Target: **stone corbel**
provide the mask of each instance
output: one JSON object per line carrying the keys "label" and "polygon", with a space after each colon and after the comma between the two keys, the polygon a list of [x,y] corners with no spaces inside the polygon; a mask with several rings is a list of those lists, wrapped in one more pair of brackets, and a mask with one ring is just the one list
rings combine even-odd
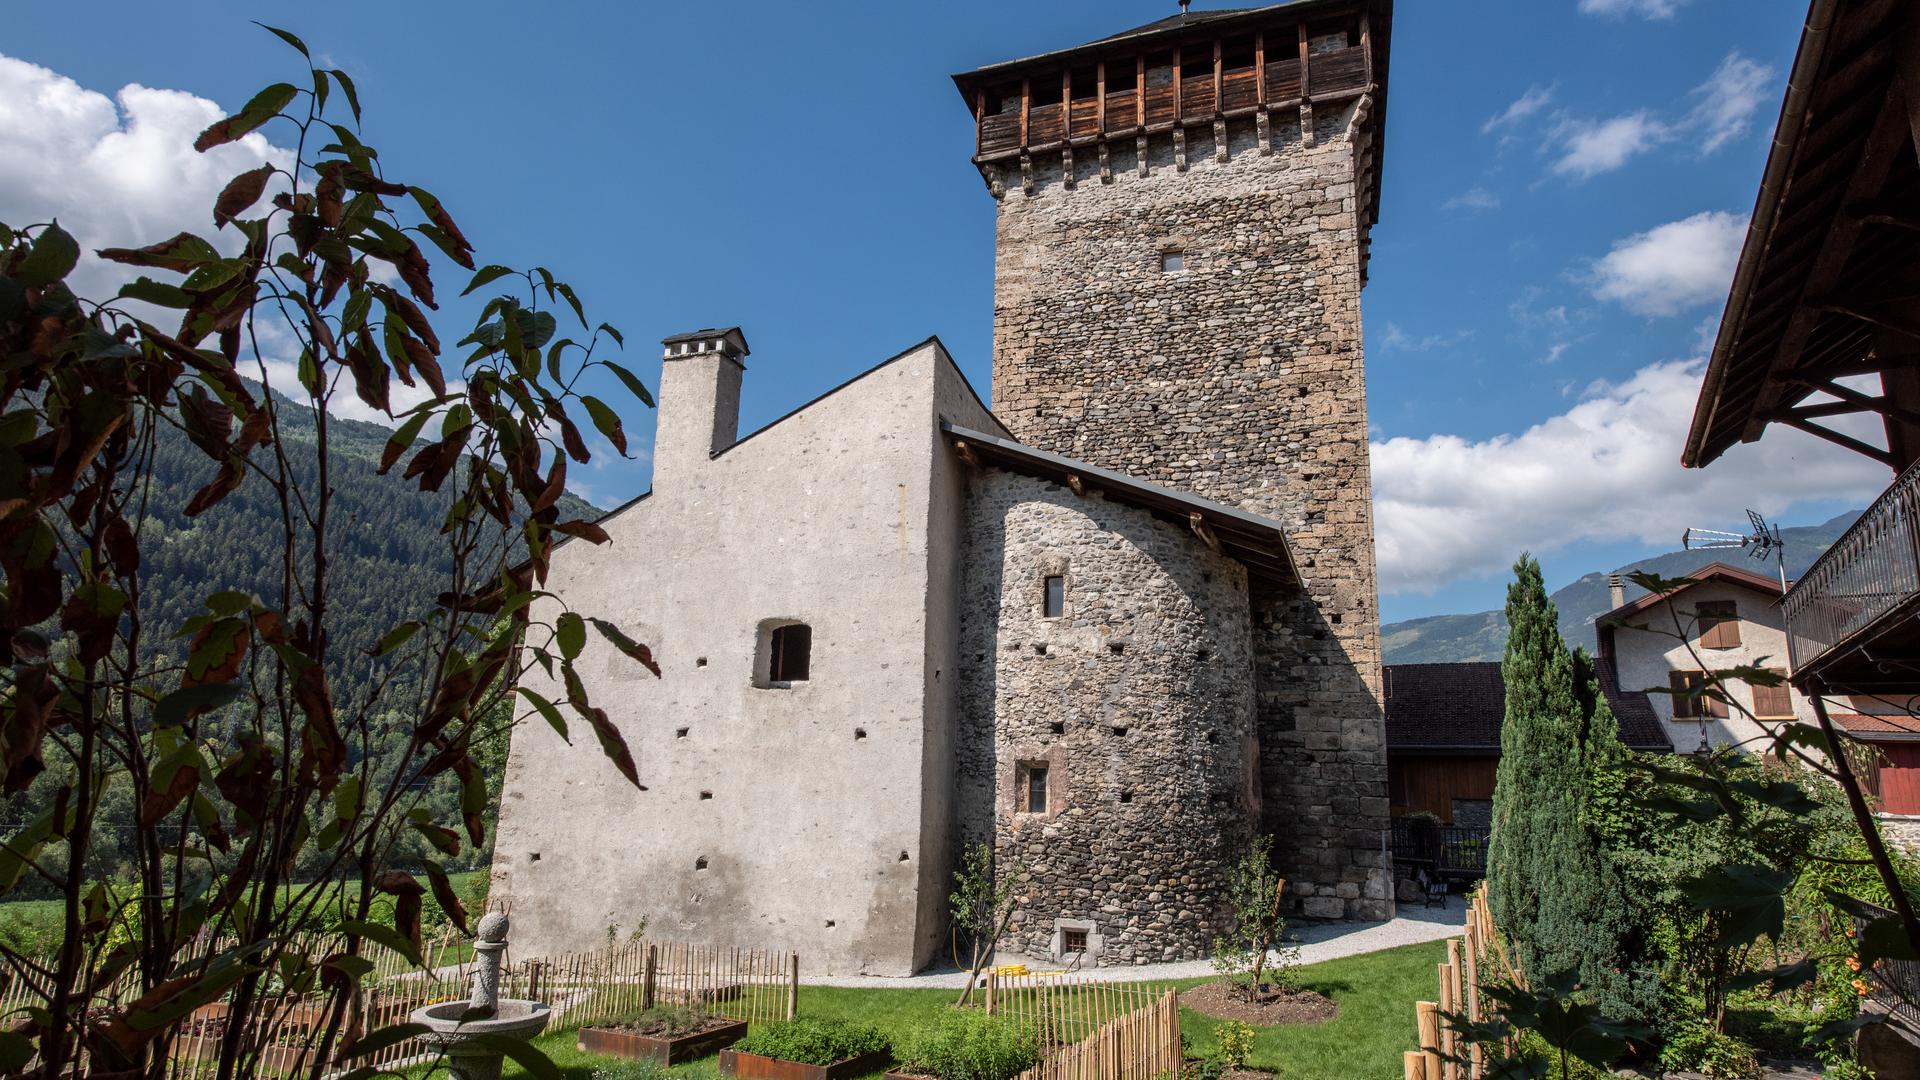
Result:
{"label": "stone corbel", "polygon": [[1175,167],[1177,171],[1184,172],[1187,168],[1186,140],[1184,127],[1176,126],[1173,131]]}
{"label": "stone corbel", "polygon": [[1215,161],[1219,163],[1226,163],[1228,159],[1228,131],[1226,122],[1222,119],[1215,119],[1213,127],[1215,146]]}
{"label": "stone corbel", "polygon": [[1030,196],[1034,193],[1035,187],[1033,164],[1031,156],[1023,152],[1020,159],[1023,193]]}
{"label": "stone corbel", "polygon": [[1271,137],[1271,124],[1268,110],[1263,105],[1256,116],[1256,125],[1258,148],[1259,155],[1270,156],[1272,152]]}
{"label": "stone corbel", "polygon": [[1149,174],[1149,139],[1145,134],[1136,135],[1136,153],[1137,175],[1142,178],[1146,178]]}
{"label": "stone corbel", "polygon": [[1111,166],[1109,144],[1103,141],[1099,145],[1098,151],[1101,183],[1110,184],[1113,179]]}

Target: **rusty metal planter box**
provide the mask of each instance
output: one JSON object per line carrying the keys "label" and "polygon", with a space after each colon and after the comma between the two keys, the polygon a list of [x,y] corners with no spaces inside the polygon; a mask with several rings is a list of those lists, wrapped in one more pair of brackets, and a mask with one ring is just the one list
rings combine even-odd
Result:
{"label": "rusty metal planter box", "polygon": [[744,1080],[848,1080],[882,1070],[891,1063],[891,1053],[882,1051],[844,1060],[825,1066],[811,1065],[731,1050],[721,1050],[718,1063],[720,1074]]}
{"label": "rusty metal planter box", "polygon": [[577,1047],[582,1052],[634,1061],[651,1060],[668,1066],[705,1056],[746,1036],[748,1025],[745,1021],[731,1021],[703,1031],[675,1037],[656,1037],[609,1028],[583,1027],[578,1032]]}

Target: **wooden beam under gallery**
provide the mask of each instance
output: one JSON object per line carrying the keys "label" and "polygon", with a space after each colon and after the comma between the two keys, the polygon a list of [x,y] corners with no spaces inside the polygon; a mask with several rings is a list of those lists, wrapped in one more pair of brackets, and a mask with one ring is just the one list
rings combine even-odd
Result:
{"label": "wooden beam under gallery", "polygon": [[1891,468],[1897,468],[1894,457],[1888,452],[1851,437],[1790,414],[1777,417],[1778,422],[1858,453]]}
{"label": "wooden beam under gallery", "polygon": [[1189,513],[1189,524],[1195,535],[1210,549],[1216,553],[1221,553],[1222,546],[1214,530],[1207,522],[1203,514],[1197,510]]}

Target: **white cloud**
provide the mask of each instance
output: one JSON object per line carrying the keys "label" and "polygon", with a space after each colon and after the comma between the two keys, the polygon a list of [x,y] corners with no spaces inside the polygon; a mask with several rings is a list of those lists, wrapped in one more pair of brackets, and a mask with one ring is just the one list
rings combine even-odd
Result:
{"label": "white cloud", "polygon": [[[1372,444],[1378,560],[1382,591],[1429,593],[1453,582],[1503,571],[1523,549],[1545,554],[1580,541],[1622,541],[1671,545],[1686,525],[1744,521],[1747,507],[1775,518],[1802,500],[1869,499],[1887,484],[1885,467],[1799,432],[1774,425],[1758,443],[1739,445],[1707,469],[1685,470],[1678,463],[1704,369],[1698,360],[1654,364],[1618,384],[1595,383],[1570,410],[1516,434],[1473,441],[1450,435],[1392,439]],[[1849,433],[1872,440],[1873,421],[1853,416]]]}
{"label": "white cloud", "polygon": [[294,156],[257,133],[202,154],[191,145],[201,130],[228,113],[216,103],[188,93],[128,84],[112,99],[51,70],[0,54],[0,219],[17,226],[56,218],[80,242],[84,255],[70,282],[80,294],[102,300],[140,271],[99,260],[91,252],[105,246],[144,246],[189,229],[232,253],[242,242],[233,228],[215,232],[210,214],[214,198],[233,176],[268,161],[285,168]]}
{"label": "white cloud", "polygon": [[1538,361],[1543,365],[1552,365],[1557,364],[1567,350],[1571,347],[1573,343],[1562,341],[1551,345],[1547,353]]}
{"label": "white cloud", "polygon": [[1709,78],[1691,93],[1698,101],[1683,122],[1683,128],[1698,141],[1700,154],[1710,154],[1746,133],[1755,114],[1774,97],[1774,72],[1772,68],[1748,59],[1735,52],[1729,54]]}
{"label": "white cloud", "polygon": [[1688,0],[1579,0],[1578,8],[1581,13],[1620,17],[1631,14],[1650,19],[1662,20],[1672,18]]}
{"label": "white cloud", "polygon": [[1495,193],[1483,186],[1477,185],[1443,202],[1442,208],[1448,210],[1464,210],[1476,212],[1490,211],[1499,208],[1502,204],[1501,198]]}
{"label": "white cloud", "polygon": [[[243,245],[235,229],[215,230],[210,214],[214,198],[233,176],[266,162],[289,168],[295,155],[257,132],[203,154],[191,146],[197,134],[229,112],[213,101],[185,92],[128,84],[112,98],[45,68],[0,54],[0,220],[16,227],[55,219],[79,241],[84,254],[68,282],[81,296],[103,301],[141,273],[171,281],[168,275],[99,260],[92,252],[103,247],[139,247],[190,230],[231,255]],[[293,338],[272,319],[257,323],[271,386],[300,398]],[[347,375],[330,411],[348,418],[394,425],[390,418],[359,401]],[[424,385],[411,389],[394,380],[391,395],[396,412],[430,397]],[[138,304],[139,314],[170,330],[178,321],[177,314]],[[391,282],[396,277],[384,263],[373,262],[375,275]],[[260,376],[243,361],[243,375]]]}
{"label": "white cloud", "polygon": [[1646,316],[1671,316],[1705,303],[1724,300],[1745,235],[1745,219],[1727,211],[1707,211],[1622,239],[1593,265],[1592,290],[1597,298],[1619,302],[1630,311]]}
{"label": "white cloud", "polygon": [[1620,168],[1635,156],[1651,149],[1672,138],[1672,130],[1645,109],[1602,121],[1564,120],[1554,132],[1562,149],[1551,167],[1555,173],[1584,179]]}
{"label": "white cloud", "polygon": [[1555,92],[1555,87],[1534,85],[1499,113],[1487,119],[1481,127],[1482,134],[1489,134],[1509,128],[1538,113],[1550,103]]}
{"label": "white cloud", "polygon": [[1407,333],[1396,323],[1388,322],[1378,342],[1382,351],[1424,352],[1453,347],[1473,337],[1473,331],[1465,329],[1448,334],[1431,334],[1416,336]]}

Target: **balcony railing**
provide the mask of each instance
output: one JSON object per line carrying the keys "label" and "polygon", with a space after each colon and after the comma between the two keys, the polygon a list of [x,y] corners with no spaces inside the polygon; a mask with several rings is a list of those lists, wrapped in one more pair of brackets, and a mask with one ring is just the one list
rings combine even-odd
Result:
{"label": "balcony railing", "polygon": [[1782,602],[1788,627],[1790,655],[1795,672],[1803,671],[1839,644],[1865,629],[1920,592],[1920,474],[1920,462],[1908,468],[1822,556],[1790,590]]}
{"label": "balcony railing", "polygon": [[1392,818],[1391,823],[1391,847],[1395,861],[1429,867],[1443,877],[1477,879],[1484,876],[1490,829],[1485,827],[1436,825],[1407,818]]}

